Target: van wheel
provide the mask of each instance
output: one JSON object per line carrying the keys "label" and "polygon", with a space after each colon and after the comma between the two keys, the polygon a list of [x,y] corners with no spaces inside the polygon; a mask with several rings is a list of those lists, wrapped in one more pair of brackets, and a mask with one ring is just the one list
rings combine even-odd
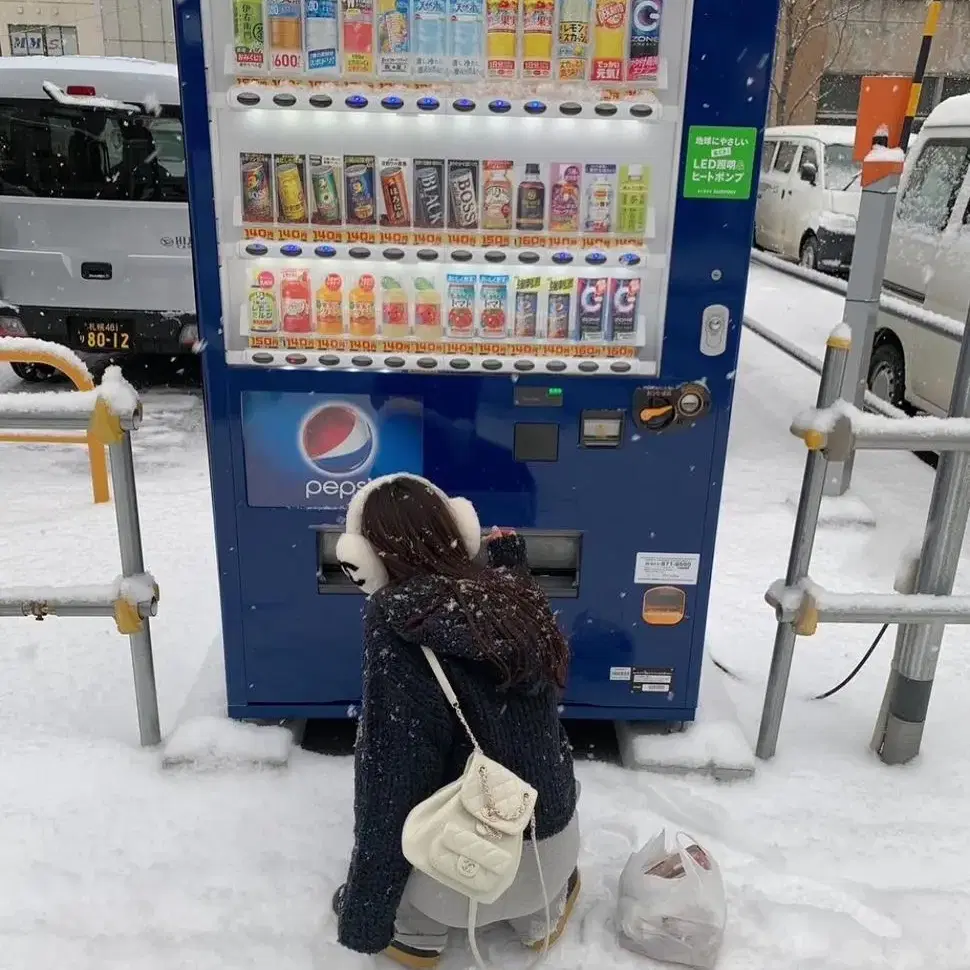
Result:
{"label": "van wheel", "polygon": [[903,356],[900,350],[894,343],[885,342],[876,347],[870,360],[867,382],[870,391],[876,396],[898,408],[903,409],[905,402],[905,365]]}
{"label": "van wheel", "polygon": [[47,365],[31,363],[23,363],[17,362],[10,365],[15,374],[24,382],[33,383],[41,383],[46,382],[54,378],[57,373],[56,369]]}
{"label": "van wheel", "polygon": [[811,270],[817,270],[818,266],[818,246],[816,237],[810,233],[802,241],[799,254],[799,262],[802,267]]}

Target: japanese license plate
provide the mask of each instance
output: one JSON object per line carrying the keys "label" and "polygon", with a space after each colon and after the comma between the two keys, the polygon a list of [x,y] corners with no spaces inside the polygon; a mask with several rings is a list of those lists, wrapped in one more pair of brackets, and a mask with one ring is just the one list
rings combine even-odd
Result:
{"label": "japanese license plate", "polygon": [[74,327],[74,342],[77,349],[90,352],[103,352],[108,353],[127,352],[132,349],[132,321],[103,321],[93,320],[77,322]]}

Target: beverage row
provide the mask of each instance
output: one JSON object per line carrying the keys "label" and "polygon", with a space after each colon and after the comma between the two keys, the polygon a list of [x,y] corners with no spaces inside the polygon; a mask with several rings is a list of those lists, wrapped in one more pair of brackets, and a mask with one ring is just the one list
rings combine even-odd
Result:
{"label": "beverage row", "polygon": [[663,0],[233,0],[234,62],[237,73],[308,74],[324,79],[382,78],[416,81],[526,78],[542,81],[641,82],[657,78]]}
{"label": "beverage row", "polygon": [[579,162],[521,163],[506,159],[379,158],[369,155],[240,154],[243,225],[414,228],[429,230],[554,232],[559,234],[628,235],[643,237],[646,230],[649,193],[649,169],[645,166]]}
{"label": "beverage row", "polygon": [[638,338],[642,280],[632,276],[520,276],[491,272],[433,272],[422,266],[411,271],[394,266],[379,278],[367,272],[288,268],[280,270],[258,269],[250,271],[247,307],[249,334],[315,334],[324,336],[379,337],[391,339],[442,340],[499,339],[635,343]]}

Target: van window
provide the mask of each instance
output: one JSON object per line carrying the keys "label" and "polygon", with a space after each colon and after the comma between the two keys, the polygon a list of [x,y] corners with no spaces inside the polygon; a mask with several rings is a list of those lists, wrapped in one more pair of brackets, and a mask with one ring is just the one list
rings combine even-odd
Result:
{"label": "van window", "polygon": [[970,157],[970,141],[928,141],[923,145],[903,194],[897,206],[896,217],[898,221],[929,230],[939,232],[945,229],[967,170]]}
{"label": "van window", "polygon": [[824,150],[825,166],[825,187],[830,190],[839,191],[861,191],[861,181],[862,165],[853,158],[854,150],[852,146],[842,145],[827,145]]}
{"label": "van window", "polygon": [[796,144],[791,142],[783,141],[779,145],[777,156],[774,165],[774,170],[782,172],[786,174],[790,172],[794,161],[797,150]]}
{"label": "van window", "polygon": [[126,201],[187,202],[183,135],[178,108],[164,108],[158,117],[128,116],[63,106],[50,101],[0,99],[0,195],[66,199],[96,199]]}
{"label": "van window", "polygon": [[763,144],[761,164],[761,168],[763,172],[767,172],[771,170],[773,160],[777,142],[766,139]]}

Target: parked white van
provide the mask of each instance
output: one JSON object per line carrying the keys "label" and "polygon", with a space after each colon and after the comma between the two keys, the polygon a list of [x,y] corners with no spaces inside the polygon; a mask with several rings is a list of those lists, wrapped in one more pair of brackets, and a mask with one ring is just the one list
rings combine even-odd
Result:
{"label": "parked white van", "polygon": [[[970,306],[970,95],[961,95],[944,101],[934,109],[922,127],[918,144],[908,153],[899,188],[883,290],[917,306],[964,323]],[[868,377],[871,391],[899,407],[906,403],[933,414],[947,414],[959,349],[958,342],[881,312]]]}
{"label": "parked white van", "polygon": [[[0,58],[0,299],[18,310],[0,309],[0,334],[42,337],[87,354],[185,353],[198,341],[178,78],[175,66],[136,59],[63,56]],[[30,365],[16,365],[18,375],[27,380],[47,379],[50,370]]]}
{"label": "parked white van", "polygon": [[756,246],[798,261],[807,268],[836,273],[845,272],[850,267],[861,194],[861,164],[853,160],[854,127],[836,126],[780,126],[765,129],[757,203],[754,240]]}

